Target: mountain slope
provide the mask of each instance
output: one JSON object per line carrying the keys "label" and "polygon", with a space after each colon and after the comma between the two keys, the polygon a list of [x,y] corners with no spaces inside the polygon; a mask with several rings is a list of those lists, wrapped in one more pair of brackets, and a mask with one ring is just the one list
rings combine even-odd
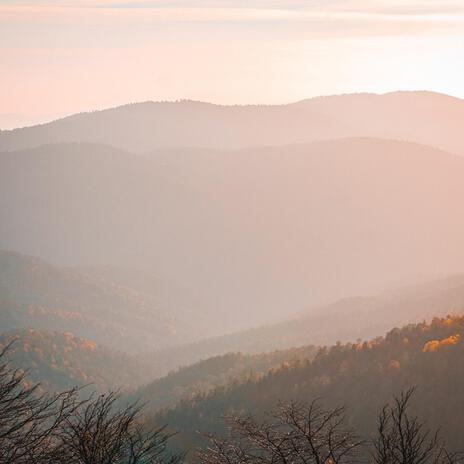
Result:
{"label": "mountain slope", "polygon": [[257,379],[266,374],[272,369],[280,368],[283,363],[288,365],[300,362],[305,362],[312,359],[317,352],[317,348],[312,345],[284,350],[250,355],[237,352],[212,357],[178,369],[135,390],[131,395],[133,399],[138,399],[147,404],[147,411],[153,412],[160,409],[173,406],[180,401],[187,401],[198,395],[203,395],[218,387],[224,386],[232,382],[241,382],[253,379]]}
{"label": "mountain slope", "polygon": [[2,331],[20,328],[31,328],[73,333],[96,341],[101,344],[126,352],[163,348],[174,345],[189,339],[195,339],[195,330],[188,324],[187,317],[182,320],[182,307],[176,314],[169,305],[163,306],[163,302],[148,293],[142,293],[100,275],[99,277],[83,271],[56,267],[40,259],[0,250],[0,318]]}
{"label": "mountain slope", "polygon": [[383,334],[393,326],[401,326],[411,323],[419,323],[434,316],[444,316],[448,314],[464,314],[464,275],[458,275],[450,277],[426,282],[383,292],[372,296],[345,298],[329,304],[306,309],[285,321],[222,336],[212,337],[189,344],[173,347],[156,353],[158,372],[166,374],[169,370],[177,366],[188,365],[215,356],[236,352],[244,354],[255,354],[309,345],[323,346],[338,343],[354,342],[358,339],[369,339]]}
{"label": "mountain slope", "polygon": [[27,151],[0,154],[0,246],[39,256],[61,264],[106,266],[111,265],[147,270],[191,293],[200,295],[207,316],[198,325],[205,332],[218,335],[285,318],[283,311],[295,310],[351,295],[370,294],[415,275],[451,274],[462,271],[464,222],[464,158],[415,144],[362,138],[281,147],[227,151],[173,150],[157,152],[146,158],[94,145],[54,145]]}
{"label": "mountain slope", "polygon": [[182,146],[221,148],[237,148],[249,146],[293,144],[325,139],[359,136],[368,136],[412,141],[439,147],[455,153],[464,153],[464,143],[461,136],[464,113],[464,102],[456,98],[428,92],[397,92],[383,95],[361,94],[320,97],[292,104],[276,106],[223,106],[191,101],[133,104],[107,110],[80,114],[46,124],[10,131],[0,132],[0,151],[25,149],[56,142],[83,142],[109,145],[130,151],[143,152],[165,147]]}
{"label": "mountain slope", "polygon": [[27,371],[27,380],[33,383],[40,383],[42,391],[59,391],[89,385],[89,389],[95,389],[102,392],[121,387],[134,387],[146,381],[146,369],[134,358],[120,352],[113,351],[100,346],[88,339],[77,337],[70,333],[62,333],[29,329],[23,329],[0,334],[0,350],[12,343],[7,353],[7,358],[12,367]]}
{"label": "mountain slope", "polygon": [[375,419],[382,406],[403,389],[418,386],[414,407],[432,428],[439,428],[453,450],[462,446],[462,429],[460,423],[464,410],[462,399],[462,380],[464,376],[464,341],[464,316],[435,319],[429,324],[424,323],[393,329],[387,335],[368,342],[343,345],[339,344],[321,350],[313,362],[285,366],[255,381],[248,381],[219,388],[209,394],[196,396],[189,401],[184,401],[175,408],[160,413],[154,418],[154,422],[167,423],[179,432],[178,445],[189,448],[203,442],[199,432],[224,432],[224,425],[220,418],[230,412],[244,412],[252,414],[261,414],[274,408],[280,401],[322,398],[328,406],[347,405],[350,422],[363,436],[368,437],[375,427]]}
{"label": "mountain slope", "polygon": [[[352,342],[358,339],[367,339],[384,334],[391,326],[401,326],[411,323],[417,323],[435,316],[444,316],[448,314],[464,314],[464,274],[449,277],[386,291],[372,296],[345,298],[330,304],[306,309],[287,321],[221,337],[214,340],[216,346],[228,346],[229,350],[239,346],[243,352],[257,352],[275,349],[284,349],[311,343],[317,345]],[[208,340],[197,342],[195,346],[207,346]]]}

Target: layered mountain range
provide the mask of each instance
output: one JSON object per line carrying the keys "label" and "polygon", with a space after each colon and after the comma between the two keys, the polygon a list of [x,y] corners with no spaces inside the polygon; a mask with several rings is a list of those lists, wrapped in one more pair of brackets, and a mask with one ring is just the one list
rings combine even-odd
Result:
{"label": "layered mountain range", "polygon": [[178,289],[179,299],[192,303],[196,317],[204,316],[210,335],[217,335],[284,319],[291,312],[344,297],[375,293],[394,284],[456,273],[462,270],[464,251],[461,245],[464,232],[464,157],[414,143],[365,138],[355,138],[288,146],[222,151],[191,149],[160,150],[146,157],[98,145],[70,144],[49,145],[23,151],[0,154],[0,244],[4,248],[42,257],[61,266],[136,268],[156,276],[169,287]]}
{"label": "layered mountain range", "polygon": [[193,147],[225,149],[305,143],[317,140],[364,136],[412,141],[440,148],[455,153],[462,153],[464,146],[461,135],[464,112],[464,103],[460,99],[432,92],[395,92],[382,95],[364,93],[314,98],[287,105],[271,105],[225,106],[193,101],[163,102],[150,102],[131,104],[116,108],[75,115],[46,124],[3,132],[0,135],[0,151],[25,149],[52,143],[78,143],[82,142],[108,145],[131,152],[149,152],[156,149],[175,147]]}
{"label": "layered mountain range", "polygon": [[[318,98],[280,106],[222,106],[190,101],[136,104],[72,116],[48,124],[0,132],[0,346],[12,343],[10,362],[51,391],[91,382],[98,391],[118,386],[149,402],[154,422],[167,420],[184,431],[185,442],[196,443],[193,432],[201,417],[215,430],[221,427],[213,414],[255,405],[259,414],[292,390],[298,395],[334,394],[336,400],[357,381],[367,382],[359,394],[371,395],[373,383],[391,382],[382,392],[384,397],[409,383],[421,381],[459,404],[451,384],[453,363],[459,362],[464,302],[464,247],[464,144],[463,139],[464,101],[429,92],[400,92],[384,95],[362,94]],[[415,324],[364,345],[360,342],[383,335],[394,326]],[[425,379],[427,368],[444,377],[443,386]],[[421,322],[434,316],[445,318],[428,325]],[[365,429],[370,426],[360,416],[354,417]],[[355,405],[359,398],[350,395],[348,401]],[[432,422],[440,419],[427,410]]]}

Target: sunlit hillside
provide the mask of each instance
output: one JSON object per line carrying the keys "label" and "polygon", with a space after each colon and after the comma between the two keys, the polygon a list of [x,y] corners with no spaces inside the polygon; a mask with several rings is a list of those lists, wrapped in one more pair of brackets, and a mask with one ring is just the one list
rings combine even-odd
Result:
{"label": "sunlit hillside", "polygon": [[178,440],[179,445],[190,449],[192,445],[204,443],[196,430],[225,432],[222,416],[229,412],[240,413],[261,414],[274,408],[279,401],[322,399],[330,406],[347,405],[351,422],[367,437],[374,431],[377,411],[402,389],[417,386],[415,409],[433,427],[441,429],[449,444],[456,450],[462,446],[462,431],[460,425],[463,405],[461,384],[464,373],[462,361],[463,357],[464,317],[452,317],[436,318],[432,322],[409,325],[389,331],[385,336],[368,341],[335,345],[321,349],[312,362],[302,362],[283,366],[258,379],[249,378],[237,384],[231,383],[206,395],[199,395],[181,403],[174,409],[161,414],[154,419],[160,423],[168,423],[175,429],[181,430]]}
{"label": "sunlit hillside", "polygon": [[6,332],[0,336],[0,350],[9,345],[8,356],[11,365],[26,372],[28,382],[32,384],[38,382],[42,392],[49,391],[61,391],[75,387],[88,386],[87,391],[97,390],[104,393],[107,389],[134,386],[144,381],[145,367],[135,359],[121,352],[109,350],[98,345],[91,340],[76,336],[68,332],[54,332],[31,329],[24,329]]}

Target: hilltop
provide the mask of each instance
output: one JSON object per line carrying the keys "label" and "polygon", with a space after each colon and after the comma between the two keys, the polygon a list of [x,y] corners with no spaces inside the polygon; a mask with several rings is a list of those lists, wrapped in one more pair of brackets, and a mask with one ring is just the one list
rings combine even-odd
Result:
{"label": "hilltop", "polygon": [[0,151],[20,150],[46,144],[67,142],[78,143],[96,143],[136,152],[148,152],[159,148],[178,147],[196,147],[220,149],[231,149],[255,146],[305,143],[316,140],[364,136],[413,141],[441,148],[451,152],[463,154],[464,150],[461,134],[461,124],[464,117],[464,102],[457,98],[430,92],[395,92],[382,95],[370,94],[360,94],[320,97],[284,105],[270,105],[226,106],[192,101],[136,103],[106,110],[78,114],[45,124],[9,131],[0,131]]}

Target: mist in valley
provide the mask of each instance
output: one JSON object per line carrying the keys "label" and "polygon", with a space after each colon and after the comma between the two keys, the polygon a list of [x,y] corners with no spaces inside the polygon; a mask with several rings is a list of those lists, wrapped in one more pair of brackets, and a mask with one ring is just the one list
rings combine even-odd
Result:
{"label": "mist in valley", "polygon": [[410,1],[290,2],[148,2],[92,0],[84,2],[10,0],[0,5],[0,370],[0,464],[297,464],[458,464],[463,462],[464,302],[464,101],[462,55],[464,11],[459,2]]}

